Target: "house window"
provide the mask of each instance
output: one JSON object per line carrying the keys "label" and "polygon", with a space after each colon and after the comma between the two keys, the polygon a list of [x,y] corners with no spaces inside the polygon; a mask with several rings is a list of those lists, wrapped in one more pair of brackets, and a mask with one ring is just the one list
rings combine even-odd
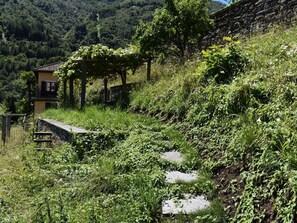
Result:
{"label": "house window", "polygon": [[46,87],[45,85],[46,91],[47,92],[55,92],[56,90],[56,82],[46,82]]}
{"label": "house window", "polygon": [[57,82],[53,81],[42,81],[41,84],[41,96],[44,97],[57,97]]}

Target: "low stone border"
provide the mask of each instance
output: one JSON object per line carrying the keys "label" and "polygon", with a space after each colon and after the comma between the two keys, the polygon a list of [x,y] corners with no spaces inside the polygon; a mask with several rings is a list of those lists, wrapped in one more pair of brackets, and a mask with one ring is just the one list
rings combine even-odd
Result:
{"label": "low stone border", "polygon": [[79,128],[69,125],[67,125],[57,121],[49,119],[44,119],[40,118],[39,120],[38,118],[38,131],[49,131],[53,133],[55,137],[56,138],[62,141],[71,143],[73,140],[74,135],[81,134],[86,134],[90,132],[84,129],[80,128]]}

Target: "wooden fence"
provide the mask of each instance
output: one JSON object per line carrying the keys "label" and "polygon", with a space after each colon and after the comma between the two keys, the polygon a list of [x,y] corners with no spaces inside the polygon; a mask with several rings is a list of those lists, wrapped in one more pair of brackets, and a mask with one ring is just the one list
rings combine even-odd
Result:
{"label": "wooden fence", "polygon": [[2,115],[1,124],[1,138],[4,145],[6,144],[8,140],[18,134],[17,132],[14,132],[15,127],[23,127],[21,128],[25,131],[26,128],[28,128],[29,124],[27,115],[25,114],[4,114]]}

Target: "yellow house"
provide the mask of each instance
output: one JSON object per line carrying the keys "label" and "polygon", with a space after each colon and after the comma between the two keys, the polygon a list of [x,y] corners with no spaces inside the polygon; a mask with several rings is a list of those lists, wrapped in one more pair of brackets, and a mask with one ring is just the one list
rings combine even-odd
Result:
{"label": "yellow house", "polygon": [[38,85],[35,96],[33,99],[34,105],[34,114],[39,114],[41,113],[48,108],[56,108],[58,100],[57,95],[58,86],[57,79],[53,74],[62,64],[63,63],[59,62],[40,67],[33,70],[35,74],[38,84]]}

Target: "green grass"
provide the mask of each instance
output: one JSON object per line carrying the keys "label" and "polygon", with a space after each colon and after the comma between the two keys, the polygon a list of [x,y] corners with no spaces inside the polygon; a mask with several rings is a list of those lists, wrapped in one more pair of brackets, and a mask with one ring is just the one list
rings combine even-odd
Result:
{"label": "green grass", "polygon": [[[295,211],[297,198],[296,182],[296,134],[297,126],[295,122],[297,113],[296,91],[297,77],[297,40],[295,36],[297,28],[285,29],[276,26],[270,33],[256,35],[243,41],[238,48],[249,60],[243,72],[235,74],[233,78],[226,81],[216,82],[208,72],[207,66],[213,65],[217,66],[213,60],[210,64],[197,61],[189,62],[183,66],[175,66],[171,65],[157,66],[158,74],[158,80],[142,86],[140,90],[133,91],[130,107],[130,111],[140,112],[168,122],[180,129],[193,146],[181,142],[179,136],[175,131],[167,130],[163,127],[157,131],[174,141],[172,145],[186,152],[188,156],[187,164],[182,167],[171,166],[165,163],[169,168],[179,168],[184,170],[202,167],[206,173],[211,172],[214,180],[217,184],[218,193],[225,207],[230,222],[293,222],[296,217]],[[120,132],[112,133],[119,137],[124,129],[129,129],[130,135],[125,135],[125,139],[141,144],[137,138],[138,134],[145,138],[134,129],[145,125],[139,124],[144,120],[150,128],[145,128],[145,135],[164,124],[143,116],[134,117],[124,112],[113,116],[107,108],[106,114],[94,114],[95,107],[85,111],[86,116],[79,116],[84,113],[68,111],[69,115],[60,119],[90,129],[107,129],[111,126]],[[136,163],[137,157],[141,156],[141,152],[129,144],[124,143],[120,149],[123,153],[123,159],[116,164],[120,171],[142,168],[158,162],[152,153],[147,152],[140,163]],[[201,185],[201,191],[212,194],[203,188],[212,188],[212,184]],[[171,191],[175,196],[180,196],[180,186]],[[52,116],[50,111],[45,115],[59,119],[59,112]],[[211,222],[216,220],[205,217],[196,221],[201,222],[205,220]],[[131,166],[125,163],[128,157],[132,163],[136,162],[135,166]],[[227,56],[228,50],[221,54],[217,53],[218,58]],[[186,189],[191,190],[194,185],[187,185]],[[71,120],[81,120],[80,124]],[[163,151],[156,147],[155,151]],[[133,156],[127,155],[136,152]],[[94,154],[91,149],[90,154]]]}
{"label": "green grass", "polygon": [[67,110],[59,109],[52,109],[48,110],[43,113],[43,117],[50,118],[69,124],[85,128],[90,130],[94,130],[108,128],[106,129],[112,128],[123,129],[135,126],[140,124],[149,126],[151,125],[160,124],[160,122],[152,118],[141,115],[136,115],[125,112],[118,110],[112,110],[108,108],[99,107],[95,106],[89,106],[84,111],[68,109]]}
{"label": "green grass", "polygon": [[[71,110],[48,110],[43,116],[98,131],[96,134],[92,134],[82,137],[77,137],[72,145],[65,144],[50,151],[40,153],[34,151],[34,145],[30,144],[17,150],[12,146],[8,146],[5,155],[0,159],[7,167],[11,161],[15,162],[12,167],[7,170],[7,174],[2,174],[1,188],[10,188],[0,193],[0,215],[4,216],[0,222],[109,222],[169,222],[161,214],[161,204],[164,199],[175,197],[181,197],[183,193],[188,192],[195,194],[206,193],[210,199],[216,199],[215,190],[209,175],[197,180],[205,183],[200,185],[195,183],[191,184],[173,186],[165,183],[165,170],[172,169],[190,170],[199,168],[199,162],[189,155],[185,164],[179,165],[170,164],[160,159],[159,153],[172,150],[178,150],[190,155],[194,151],[185,140],[183,135],[172,127],[149,117],[93,106],[86,108],[84,112]],[[188,222],[194,222],[196,218],[205,216],[213,210],[213,206],[208,211],[195,214],[186,217]],[[176,218],[171,222],[184,222],[184,217]],[[218,215],[219,211],[214,211],[214,217]],[[15,160],[13,156],[20,157]]]}
{"label": "green grass", "polygon": [[[194,62],[190,63],[177,73],[172,68],[171,74],[164,73],[164,77],[154,84],[148,85],[140,90],[133,93],[130,107],[131,111],[140,111],[171,122],[180,121],[177,126],[184,132],[188,140],[192,142],[196,156],[202,163],[203,168],[211,171],[218,186],[220,197],[224,204],[228,214],[230,222],[294,222],[296,218],[296,196],[297,192],[296,169],[297,158],[296,153],[297,126],[295,121],[297,114],[297,104],[296,100],[297,92],[297,40],[295,36],[297,28],[285,29],[281,27],[276,27],[268,33],[256,35],[243,41],[239,46],[239,50],[249,58],[245,71],[235,75],[232,79],[227,82],[218,83],[213,80],[205,80],[205,76],[209,75],[205,66],[211,66],[204,63]],[[222,53],[221,58],[228,55]]]}
{"label": "green grass", "polygon": [[[17,180],[25,167],[22,161],[22,157],[23,147],[27,142],[28,133],[27,135],[22,128],[18,127],[13,127],[12,130],[14,133],[4,146],[1,141],[0,148],[0,164],[1,162],[0,172],[0,222],[11,222],[19,220],[19,222],[25,222],[25,220],[30,214],[30,208],[32,200],[28,195],[28,193]],[[20,218],[20,213],[22,215]]]}
{"label": "green grass", "polygon": [[[154,82],[142,85],[141,89],[133,92],[129,109],[146,114],[171,124],[166,124],[143,115],[134,115],[127,112],[98,107],[88,107],[85,111],[67,110],[49,110],[42,116],[99,132],[85,137],[77,137],[73,145],[66,145],[46,153],[34,153],[32,145],[25,148],[7,147],[0,159],[2,163],[0,215],[3,222],[211,222],[296,222],[297,186],[297,123],[297,87],[297,40],[295,36],[297,26],[286,30],[279,27],[266,34],[257,35],[240,43],[238,50],[250,59],[243,72],[235,73],[232,79],[215,79],[223,73],[207,73],[211,65],[218,66],[219,62],[214,60],[209,63],[194,61],[181,66],[166,65],[153,68],[159,72]],[[213,201],[211,207],[194,215],[163,218],[160,214],[161,201],[167,198],[182,197],[183,193],[189,191],[195,194],[206,194]],[[196,182],[189,184],[165,185],[163,172],[168,169],[193,170],[199,169],[201,174]],[[187,162],[182,165],[173,165],[161,160],[158,153],[176,149],[187,155]],[[228,50],[214,52],[216,57],[223,59],[228,56]],[[224,202],[224,209],[220,203]]]}

